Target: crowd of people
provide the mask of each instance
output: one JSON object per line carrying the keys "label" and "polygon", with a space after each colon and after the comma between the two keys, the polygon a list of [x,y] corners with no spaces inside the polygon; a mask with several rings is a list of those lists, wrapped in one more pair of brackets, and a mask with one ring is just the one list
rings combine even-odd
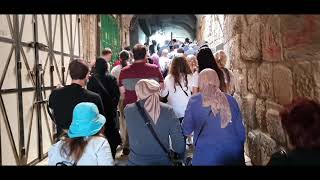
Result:
{"label": "crowd of people", "polygon": [[[117,149],[121,148],[124,156],[128,155],[128,165],[136,165],[140,166],[151,165],[245,165],[244,148],[246,133],[239,105],[233,96],[235,91],[236,80],[231,69],[226,68],[227,54],[221,50],[214,53],[207,44],[200,46],[186,38],[185,43],[179,43],[175,40],[167,42],[165,46],[157,48],[155,40],[150,47],[138,43],[132,49],[126,48],[119,53],[119,59],[111,66],[112,49],[108,48],[104,49],[101,57],[98,57],[91,68],[85,60],[77,59],[70,62],[69,71],[73,82],[69,85],[52,90],[49,100],[49,106],[52,110],[56,126],[57,137],[56,142],[49,151],[49,165],[115,165],[115,158]],[[320,105],[313,100],[302,98],[289,105],[281,112],[282,124],[289,136],[292,147],[288,152],[283,150],[274,154],[268,165],[286,165],[303,163],[308,164],[319,164],[320,133],[317,129],[320,125]],[[190,147],[194,148],[192,157],[188,156],[186,152]]]}

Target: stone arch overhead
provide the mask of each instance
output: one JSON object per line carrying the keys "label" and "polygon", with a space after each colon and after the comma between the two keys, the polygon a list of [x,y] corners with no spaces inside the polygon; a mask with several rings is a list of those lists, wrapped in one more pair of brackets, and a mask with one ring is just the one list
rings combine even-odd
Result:
{"label": "stone arch overhead", "polygon": [[181,27],[184,29],[195,38],[196,38],[198,16],[194,15],[172,15],[169,14],[165,15],[127,15],[126,22],[127,24],[131,24],[129,26],[130,31],[133,31],[139,19],[142,19],[146,20],[150,28],[151,33],[155,32],[164,26],[168,26],[173,25]]}

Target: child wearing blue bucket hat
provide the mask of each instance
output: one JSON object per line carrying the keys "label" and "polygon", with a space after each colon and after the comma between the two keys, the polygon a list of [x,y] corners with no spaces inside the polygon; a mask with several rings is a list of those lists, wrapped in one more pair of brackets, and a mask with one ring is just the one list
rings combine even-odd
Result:
{"label": "child wearing blue bucket hat", "polygon": [[114,161],[111,152],[110,146],[106,138],[101,135],[103,131],[103,127],[106,121],[105,117],[99,113],[97,106],[94,103],[84,102],[79,104],[74,108],[72,122],[68,131],[67,136],[62,139],[55,144],[51,147],[48,154],[49,158],[49,165],[114,165]]}

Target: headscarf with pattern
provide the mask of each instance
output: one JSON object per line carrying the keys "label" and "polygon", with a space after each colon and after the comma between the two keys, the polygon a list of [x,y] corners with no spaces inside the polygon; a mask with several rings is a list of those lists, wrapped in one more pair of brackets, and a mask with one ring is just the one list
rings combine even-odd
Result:
{"label": "headscarf with pattern", "polygon": [[230,107],[226,95],[219,89],[220,83],[217,73],[212,69],[207,68],[203,70],[202,70],[199,75],[199,90],[203,97],[203,101],[202,104],[205,108],[206,107],[210,106],[212,113],[216,116],[219,112],[221,119],[221,128],[225,128],[231,120],[232,118]]}

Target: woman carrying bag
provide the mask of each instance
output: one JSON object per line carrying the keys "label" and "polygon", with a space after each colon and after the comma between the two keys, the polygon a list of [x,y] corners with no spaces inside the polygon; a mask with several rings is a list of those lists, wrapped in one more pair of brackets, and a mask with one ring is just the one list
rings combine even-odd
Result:
{"label": "woman carrying bag", "polygon": [[208,68],[203,70],[199,74],[199,93],[190,98],[182,125],[184,134],[188,136],[194,133],[195,150],[192,161],[192,165],[245,165],[244,156],[245,129],[244,127],[240,109],[235,99],[231,96],[224,93],[219,89],[220,83],[217,73],[213,70]]}
{"label": "woman carrying bag", "polygon": [[191,96],[192,87],[191,85],[192,73],[190,68],[185,57],[182,55],[178,55],[176,56],[175,56],[172,62],[169,75],[165,77],[164,84],[164,88],[165,89],[161,90],[161,94],[162,98],[167,96],[168,104],[172,106],[179,119],[181,124],[184,114],[184,113],[186,109],[188,101]]}
{"label": "woman carrying bag", "polygon": [[[179,121],[171,106],[160,102],[159,98],[160,86],[158,82],[154,80],[142,79],[136,83],[135,89],[138,99],[137,103],[128,104],[124,110],[126,119],[129,137],[129,143],[130,151],[128,163],[130,165],[170,165],[174,164],[172,154],[183,156],[185,149],[185,141]],[[169,138],[171,139],[172,149],[170,147]]]}
{"label": "woman carrying bag", "polygon": [[109,141],[113,157],[115,159],[116,151],[117,147],[121,144],[121,137],[119,133],[118,119],[117,112],[117,107],[119,102],[120,94],[116,78],[110,74],[107,70],[108,70],[108,63],[102,58],[97,58],[95,65],[97,71],[91,77],[87,85],[87,89],[99,94],[102,100],[106,116],[108,120],[105,126],[105,135],[108,140]]}

